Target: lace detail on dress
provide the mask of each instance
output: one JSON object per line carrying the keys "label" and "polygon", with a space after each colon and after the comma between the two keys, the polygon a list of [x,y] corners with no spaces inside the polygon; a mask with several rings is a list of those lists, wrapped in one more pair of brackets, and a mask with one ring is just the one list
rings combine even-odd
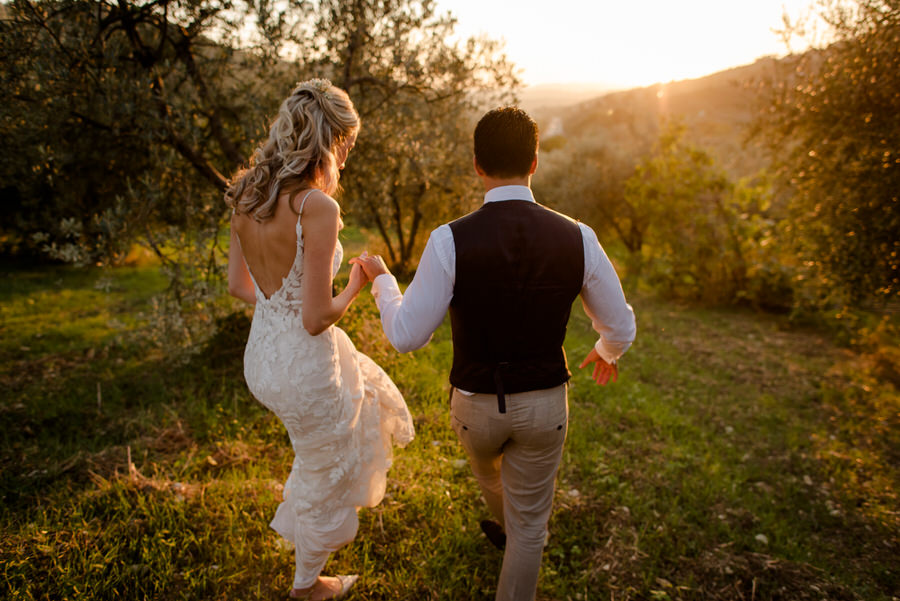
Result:
{"label": "lace detail on dress", "polygon": [[[252,394],[279,417],[287,429],[295,454],[290,475],[285,486],[285,500],[279,507],[271,526],[295,544],[297,536],[305,536],[298,526],[298,517],[326,519],[342,508],[376,505],[383,498],[387,470],[391,464],[392,443],[403,447],[415,437],[412,419],[400,392],[387,375],[370,358],[356,350],[346,333],[333,325],[319,335],[313,337],[303,328],[301,287],[303,271],[303,248],[302,227],[298,215],[296,257],[280,288],[267,299],[255,283],[257,301],[244,357],[245,378]],[[338,242],[332,270],[336,274],[341,264],[343,252]]]}

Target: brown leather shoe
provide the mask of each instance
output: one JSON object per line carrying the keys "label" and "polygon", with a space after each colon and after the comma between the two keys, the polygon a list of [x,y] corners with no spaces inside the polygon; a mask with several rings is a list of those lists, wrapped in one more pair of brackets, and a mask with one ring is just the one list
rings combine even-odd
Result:
{"label": "brown leather shoe", "polygon": [[480,522],[480,527],[488,539],[497,549],[504,550],[506,543],[506,535],[501,525],[495,521],[491,520],[484,520]]}

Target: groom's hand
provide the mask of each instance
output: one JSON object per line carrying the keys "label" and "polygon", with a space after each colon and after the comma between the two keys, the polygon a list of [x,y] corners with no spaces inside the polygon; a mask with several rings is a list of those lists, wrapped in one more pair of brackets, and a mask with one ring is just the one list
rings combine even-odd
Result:
{"label": "groom's hand", "polygon": [[362,267],[370,281],[374,281],[379,275],[385,274],[389,274],[390,272],[381,256],[379,255],[374,255],[370,256],[366,253],[365,253],[349,262],[358,264]]}
{"label": "groom's hand", "polygon": [[597,384],[602,386],[607,384],[611,380],[617,382],[618,369],[616,363],[608,363],[597,353],[596,349],[592,347],[590,351],[581,364],[579,368],[584,368],[591,363],[595,363],[592,378]]}

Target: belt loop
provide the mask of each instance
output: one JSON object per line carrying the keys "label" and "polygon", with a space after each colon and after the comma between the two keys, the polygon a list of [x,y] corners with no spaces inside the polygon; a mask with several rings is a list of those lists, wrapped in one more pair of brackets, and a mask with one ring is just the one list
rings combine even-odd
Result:
{"label": "belt loop", "polygon": [[508,364],[506,363],[499,363],[496,368],[494,374],[494,378],[498,401],[498,410],[500,414],[505,414],[506,412],[505,393],[501,373],[501,369]]}

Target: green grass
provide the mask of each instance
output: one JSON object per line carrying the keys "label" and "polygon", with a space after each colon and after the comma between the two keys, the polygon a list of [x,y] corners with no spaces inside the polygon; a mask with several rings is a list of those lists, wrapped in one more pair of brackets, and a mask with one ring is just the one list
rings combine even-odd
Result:
{"label": "green grass", "polygon": [[[619,383],[600,389],[576,368],[570,392],[570,426],[538,594],[540,600],[645,599],[895,599],[900,587],[900,426],[894,339],[874,345],[865,354],[838,348],[820,333],[792,328],[781,318],[740,311],[673,306],[647,295],[631,298],[638,318],[638,340],[622,361]],[[241,360],[250,314],[238,312],[221,323],[217,335],[185,357],[168,357],[141,336],[152,295],[166,286],[152,267],[114,271],[6,268],[0,296],[0,505],[0,597],[15,599],[284,599],[292,577],[292,553],[268,527],[292,458],[282,424],[250,397],[243,382]],[[383,504],[361,512],[359,537],[333,557],[325,572],[362,574],[352,599],[492,599],[502,557],[481,536],[477,522],[488,515],[449,424],[446,377],[450,361],[449,328],[445,322],[426,349],[398,356],[383,339],[371,296],[365,293],[341,323],[356,344],[384,367],[400,386],[416,419],[417,439],[396,454]],[[594,340],[588,321],[576,305],[566,344],[571,363],[577,365]],[[348,256],[364,247],[365,239],[352,229],[344,234]]]}

